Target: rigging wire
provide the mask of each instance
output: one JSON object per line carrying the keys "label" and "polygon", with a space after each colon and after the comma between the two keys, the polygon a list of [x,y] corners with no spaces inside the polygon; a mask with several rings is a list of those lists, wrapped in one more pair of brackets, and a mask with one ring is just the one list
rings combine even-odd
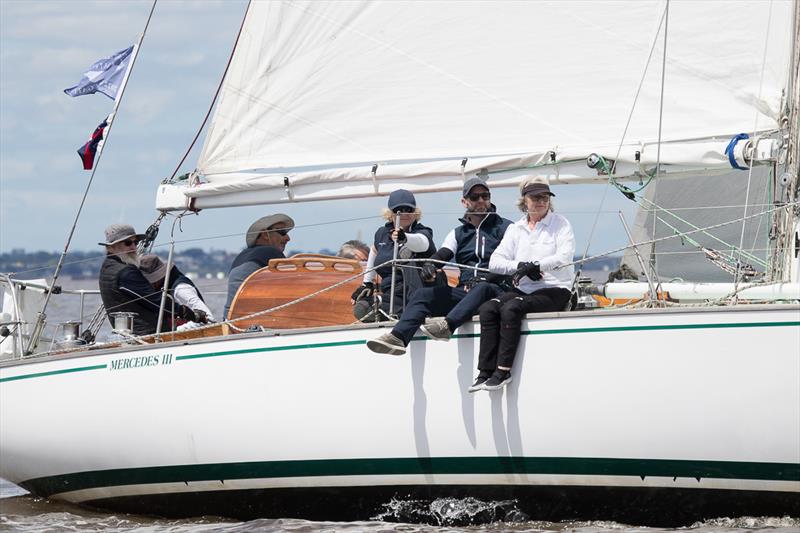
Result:
{"label": "rigging wire", "polygon": [[[61,271],[67,253],[94,178],[105,150],[100,149],[96,156],[95,164],[86,186],[74,220],[66,241],[65,246],[55,270],[52,283],[54,285]],[[114,108],[112,112],[114,119],[121,104],[130,74],[133,70],[158,0],[153,0],[145,26],[137,44],[135,51],[116,98]],[[46,317],[45,312],[53,291],[47,291],[42,307],[38,314],[36,324],[31,334],[29,345],[26,349],[29,353],[37,342]],[[108,124],[104,137],[103,148],[107,144],[115,119]]]}
{"label": "rigging wire", "polygon": [[[747,214],[753,170],[755,156],[755,152],[757,144],[756,133],[758,129],[759,111],[758,106],[755,106],[755,114],[752,139],[752,149],[751,160],[749,166],[747,182],[745,194],[745,205],[743,215]],[[773,2],[774,1],[770,0],[765,35],[764,46],[759,84],[759,88],[757,101],[760,101],[763,89],[763,82],[766,62],[770,31]],[[739,247],[742,248],[744,244],[744,236],[747,222],[743,221],[741,230]],[[740,269],[738,265],[733,283],[737,286],[740,280]],[[741,264],[741,251],[736,264]],[[734,299],[734,306],[738,302]]]}
{"label": "rigging wire", "polygon": [[[617,149],[615,163],[618,159],[629,127],[639,98],[658,39],[663,24],[666,16],[666,7],[663,12],[655,33],[635,96]],[[603,193],[592,225],[584,252],[582,257],[585,259],[587,255],[599,220],[599,216],[603,208],[607,196],[609,183],[613,183],[613,168],[609,168],[607,172],[609,176],[609,180],[603,190]]]}
{"label": "rigging wire", "polygon": [[251,0],[249,0],[242,21],[224,71],[208,110],[195,136],[177,166],[168,180],[164,180],[165,182],[174,179],[179,170],[192,150],[207,122],[213,109],[220,92],[235,53],[241,33],[251,5]]}

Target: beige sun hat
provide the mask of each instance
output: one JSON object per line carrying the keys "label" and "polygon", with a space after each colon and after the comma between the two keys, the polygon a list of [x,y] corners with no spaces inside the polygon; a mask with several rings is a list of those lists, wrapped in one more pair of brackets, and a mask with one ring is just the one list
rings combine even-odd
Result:
{"label": "beige sun hat", "polygon": [[286,229],[290,229],[294,228],[295,224],[292,218],[287,215],[279,212],[278,214],[268,215],[257,220],[248,228],[246,236],[246,243],[248,248],[254,247],[257,239],[260,234],[275,225],[275,224],[282,223],[286,224]]}
{"label": "beige sun hat", "polygon": [[141,240],[146,236],[143,234],[136,233],[134,227],[128,224],[115,223],[108,226],[105,231],[106,242],[97,243],[103,246],[109,246],[123,241],[134,236],[139,240]]}

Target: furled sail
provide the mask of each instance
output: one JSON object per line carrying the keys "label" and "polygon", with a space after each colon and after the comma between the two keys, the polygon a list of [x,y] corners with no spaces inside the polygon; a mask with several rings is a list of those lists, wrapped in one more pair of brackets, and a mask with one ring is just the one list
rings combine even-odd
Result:
{"label": "furled sail", "polygon": [[[418,191],[458,189],[465,176],[487,170],[496,185],[511,184],[532,169],[567,183],[593,173],[583,162],[592,152],[617,160],[618,175],[651,168],[658,157],[664,168],[731,169],[724,150],[733,135],[776,130],[781,115],[791,46],[792,0],[703,2],[643,2],[390,1],[252,1],[196,170],[201,179],[177,191],[162,186],[160,208],[181,207],[185,197],[193,198],[195,207],[298,201],[385,194],[399,186]],[[662,62],[667,31],[662,116]]]}

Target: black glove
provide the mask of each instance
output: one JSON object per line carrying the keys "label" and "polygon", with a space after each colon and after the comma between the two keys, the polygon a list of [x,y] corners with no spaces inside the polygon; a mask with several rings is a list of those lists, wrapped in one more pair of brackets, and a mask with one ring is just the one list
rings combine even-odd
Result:
{"label": "black glove", "polygon": [[371,298],[375,291],[375,286],[373,282],[365,282],[353,292],[351,296],[351,299],[356,302],[366,298]]}
{"label": "black glove", "polygon": [[523,277],[527,277],[533,281],[536,281],[542,278],[539,262],[520,262],[516,271],[512,277],[512,282],[514,286],[518,286]]}
{"label": "black glove", "polygon": [[207,313],[205,311],[198,309],[193,309],[194,317],[191,321],[197,323],[208,323],[209,321]]}
{"label": "black glove", "polygon": [[194,321],[195,314],[193,310],[189,307],[185,305],[179,305],[176,309],[176,315],[181,319],[188,321]]}
{"label": "black glove", "polygon": [[426,282],[430,282],[434,281],[436,276],[437,270],[437,265],[432,262],[425,262],[422,267],[421,272],[421,276],[422,280]]}
{"label": "black glove", "polygon": [[406,232],[401,228],[397,228],[396,230],[397,234],[396,241],[400,244],[406,243],[407,239]]}
{"label": "black glove", "polygon": [[479,276],[474,276],[466,281],[465,281],[463,285],[463,289],[468,292],[475,286],[480,283],[487,281],[482,275],[477,275]]}

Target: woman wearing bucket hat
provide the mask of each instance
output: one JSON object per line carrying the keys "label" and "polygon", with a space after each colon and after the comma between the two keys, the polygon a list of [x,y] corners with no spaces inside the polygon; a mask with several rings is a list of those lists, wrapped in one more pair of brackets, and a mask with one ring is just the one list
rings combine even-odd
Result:
{"label": "woman wearing bucket hat", "polygon": [[[194,316],[192,320],[179,326],[178,330],[187,329],[196,325],[215,321],[214,317],[194,283],[173,264],[170,271],[168,292],[176,304],[186,306],[192,310]],[[145,278],[157,290],[162,290],[166,276],[167,266],[157,255],[143,255],[140,260],[140,269]]]}
{"label": "woman wearing bucket hat", "polygon": [[553,212],[551,197],[555,196],[546,181],[540,178],[530,178],[521,184],[518,205],[524,216],[509,228],[490,259],[489,268],[493,273],[512,274],[514,289],[488,301],[479,308],[481,331],[478,367],[479,373],[469,392],[500,389],[511,381],[511,371],[521,335],[521,322],[526,313],[562,311],[570,300],[574,271],[570,264],[574,257],[575,241],[572,227],[566,218]]}
{"label": "woman wearing bucket hat", "polygon": [[[398,259],[425,258],[429,257],[434,253],[433,230],[419,222],[422,215],[421,210],[417,207],[414,195],[409,190],[397,189],[390,194],[387,207],[382,214],[387,222],[376,231],[367,262],[367,271],[363,278],[363,284],[352,295],[355,317],[361,320],[369,315],[375,291],[375,282],[376,274],[380,276],[380,291],[383,295],[380,308],[384,316],[400,314],[408,297],[422,284],[417,269],[406,267],[397,268],[395,275],[394,308],[390,310],[392,274],[392,264],[386,264],[373,271],[373,267],[393,260],[395,242],[399,244]],[[395,219],[399,219],[399,224],[395,228]]]}

